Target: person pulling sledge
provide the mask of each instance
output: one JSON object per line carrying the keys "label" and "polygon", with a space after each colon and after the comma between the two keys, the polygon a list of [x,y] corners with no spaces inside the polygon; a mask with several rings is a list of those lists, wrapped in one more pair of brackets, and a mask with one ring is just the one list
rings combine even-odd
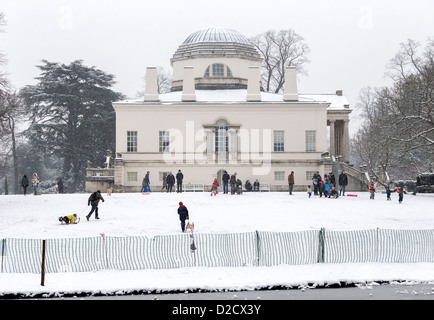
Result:
{"label": "person pulling sledge", "polygon": [[181,228],[182,232],[185,232],[185,221],[188,220],[189,220],[189,213],[187,207],[182,203],[184,202],[179,202],[179,206],[178,211],[179,218],[181,222]]}
{"label": "person pulling sledge", "polygon": [[92,207],[91,211],[89,213],[86,217],[88,221],[91,216],[94,211],[95,213],[95,219],[99,219],[98,214],[98,205],[100,200],[104,201],[103,197],[101,196],[101,192],[102,191],[98,190],[97,191],[91,194],[88,200],[88,206],[91,205]]}
{"label": "person pulling sledge", "polygon": [[58,219],[61,223],[62,224],[75,224],[79,223],[80,219],[79,217],[78,219],[76,214],[75,214],[72,215],[60,217]]}

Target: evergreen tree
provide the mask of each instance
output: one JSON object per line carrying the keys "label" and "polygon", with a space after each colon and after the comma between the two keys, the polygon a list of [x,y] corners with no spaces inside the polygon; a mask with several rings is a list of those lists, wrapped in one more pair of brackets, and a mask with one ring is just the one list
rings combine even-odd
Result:
{"label": "evergreen tree", "polygon": [[40,82],[32,86],[26,86],[21,92],[28,107],[31,124],[29,128],[25,133],[36,152],[42,153],[46,156],[53,156],[63,160],[63,178],[68,184],[71,192],[84,190],[85,172],[87,161],[91,161],[95,165],[103,165],[107,149],[114,150],[115,146],[115,113],[112,106],[112,102],[123,98],[121,94],[110,89],[114,83],[114,76],[92,67],[84,66],[81,60],[75,61],[68,65],[50,62],[43,60],[44,65],[38,67],[41,71],[41,76],[36,78]]}

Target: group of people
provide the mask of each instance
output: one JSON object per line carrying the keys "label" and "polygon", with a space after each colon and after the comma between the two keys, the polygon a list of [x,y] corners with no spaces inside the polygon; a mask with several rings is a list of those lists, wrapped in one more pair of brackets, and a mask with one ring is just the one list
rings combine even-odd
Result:
{"label": "group of people", "polygon": [[[228,195],[229,191],[229,186],[231,195],[236,194],[242,194],[243,192],[243,186],[242,182],[238,177],[237,179],[237,174],[236,172],[230,176],[225,170],[222,176],[223,188],[223,193]],[[257,178],[252,186],[250,180],[246,180],[245,187],[246,191],[248,192],[255,191],[259,191],[260,185],[260,184]],[[218,179],[213,180],[216,182],[217,180]]]}
{"label": "group of people", "polygon": [[[176,181],[176,191],[177,193],[181,193],[183,192],[182,188],[183,180],[184,176],[181,170],[178,170],[178,172],[175,177],[171,172],[168,173],[164,172],[162,177],[163,183],[161,191],[166,190],[167,193],[171,193]],[[148,170],[142,182],[142,187],[141,192],[151,192],[150,183],[150,173]]]}
{"label": "group of people", "polygon": [[[37,173],[34,173],[32,177],[31,182],[29,179],[27,175],[28,174],[24,174],[21,180],[21,185],[23,189],[23,194],[26,195],[27,193],[27,188],[31,185],[33,189],[33,194],[36,195],[38,194],[40,181]],[[57,183],[57,188],[59,193],[63,193],[64,191],[64,185],[62,179],[58,179],[60,180]]]}
{"label": "group of people", "polygon": [[[337,192],[336,187],[336,179],[333,172],[324,175],[324,180],[321,176],[318,171],[314,174],[312,180],[314,189],[313,192],[314,195],[319,195],[320,197],[324,196],[329,198],[334,197],[332,198],[337,198],[340,196],[345,196],[345,191],[348,184],[348,178],[345,170],[342,171],[338,178],[339,188],[339,193]],[[308,186],[307,191],[310,198],[312,194],[311,186]]]}
{"label": "group of people", "polygon": [[33,194],[36,195],[38,194],[39,182],[39,176],[36,174],[38,173],[34,173],[32,177],[31,181],[29,179],[26,173],[21,180],[21,185],[23,188],[23,194],[26,195],[27,193],[27,187],[30,187],[30,182],[33,189]]}

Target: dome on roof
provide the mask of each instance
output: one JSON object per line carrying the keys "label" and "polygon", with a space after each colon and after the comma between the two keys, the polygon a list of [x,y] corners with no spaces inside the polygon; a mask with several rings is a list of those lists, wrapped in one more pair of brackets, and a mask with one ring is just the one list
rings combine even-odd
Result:
{"label": "dome on roof", "polygon": [[257,61],[261,61],[259,53],[250,41],[243,35],[237,31],[230,29],[218,27],[211,27],[192,33],[179,47],[171,60],[172,63],[179,60],[186,60],[194,58],[213,57],[243,57]]}
{"label": "dome on roof", "polygon": [[194,73],[195,85],[196,89],[238,89],[247,87],[247,74],[249,66],[260,66],[262,60],[260,55],[255,46],[243,35],[237,31],[230,29],[218,27],[209,27],[209,28],[197,31],[188,36],[184,42],[177,49],[170,61],[173,68],[172,91],[177,91],[182,90],[184,71],[185,66],[193,67]]}
{"label": "dome on roof", "polygon": [[234,43],[238,43],[248,45],[252,45],[247,38],[236,30],[218,27],[209,27],[209,28],[197,31],[190,35],[183,43],[183,45],[204,42],[215,42]]}

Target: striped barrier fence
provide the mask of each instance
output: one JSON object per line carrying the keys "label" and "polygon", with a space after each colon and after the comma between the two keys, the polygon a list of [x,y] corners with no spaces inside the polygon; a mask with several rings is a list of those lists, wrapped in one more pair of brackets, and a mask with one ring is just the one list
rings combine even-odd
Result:
{"label": "striped barrier fence", "polygon": [[[190,234],[169,235],[150,238],[137,236],[133,237],[113,237],[109,236],[63,239],[50,239],[46,241],[45,273],[71,272],[88,272],[102,270],[122,270],[167,269],[185,267],[233,267],[254,266],[299,265],[319,263],[363,263],[374,262],[393,263],[434,262],[434,230],[386,230],[382,229],[347,231],[336,231],[323,229],[295,232],[258,232],[226,234],[198,234],[194,235],[195,251],[191,247],[192,239]],[[1,273],[41,273],[42,239],[12,239],[1,239]]]}

